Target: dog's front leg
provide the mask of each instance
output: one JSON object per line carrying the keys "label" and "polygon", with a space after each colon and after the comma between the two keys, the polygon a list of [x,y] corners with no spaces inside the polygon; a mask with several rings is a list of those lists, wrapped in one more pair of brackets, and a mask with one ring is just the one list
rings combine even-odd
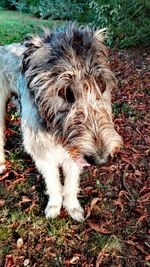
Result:
{"label": "dog's front leg", "polygon": [[25,125],[25,127],[22,123],[22,129],[24,140],[24,146],[26,150],[32,157],[35,162],[36,166],[39,171],[43,176],[45,180],[47,189],[47,193],[49,197],[48,203],[46,207],[45,212],[46,218],[53,218],[57,217],[60,213],[60,211],[62,204],[62,186],[60,182],[58,163],[54,160],[53,156],[53,151],[49,152],[49,146],[45,147],[42,142],[42,140],[45,140],[45,135],[41,135],[37,133],[36,134]]}
{"label": "dog's front leg", "polygon": [[45,212],[46,218],[53,218],[57,217],[60,213],[60,211],[62,204],[62,186],[59,179],[59,170],[57,165],[52,161],[51,161],[48,159],[40,160],[42,159],[35,159],[35,162],[37,167],[42,174],[45,180],[47,189],[47,193],[49,197],[48,203],[46,207]]}
{"label": "dog's front leg", "polygon": [[63,165],[63,169],[65,177],[63,192],[64,201],[63,199],[63,205],[66,209],[72,218],[78,221],[82,221],[84,220],[84,216],[83,215],[84,211],[80,205],[80,204],[77,198],[77,195],[79,191],[79,187],[80,173],[81,171],[78,165],[75,161],[70,158],[70,159],[64,162]]}

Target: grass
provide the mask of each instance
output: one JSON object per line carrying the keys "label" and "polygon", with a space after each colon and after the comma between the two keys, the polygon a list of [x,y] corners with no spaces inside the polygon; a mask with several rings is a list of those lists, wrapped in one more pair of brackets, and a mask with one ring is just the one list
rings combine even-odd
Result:
{"label": "grass", "polygon": [[125,114],[130,118],[134,117],[135,116],[135,112],[133,108],[128,103],[127,105],[124,101],[123,103],[113,103],[113,114],[117,117],[119,117],[120,113],[124,113]]}
{"label": "grass", "polygon": [[36,18],[33,17],[28,14],[23,14],[17,11],[11,11],[0,9],[0,45],[9,44],[15,42],[20,42],[26,35],[30,33],[34,33],[40,30],[41,27],[49,27],[51,28],[61,24],[61,22],[57,21],[43,20]]}

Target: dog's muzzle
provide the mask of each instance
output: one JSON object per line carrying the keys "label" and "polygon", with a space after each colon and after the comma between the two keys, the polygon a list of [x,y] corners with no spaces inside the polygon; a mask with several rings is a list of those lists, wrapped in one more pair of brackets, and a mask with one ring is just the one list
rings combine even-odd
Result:
{"label": "dog's muzzle", "polygon": [[88,164],[92,165],[99,166],[107,164],[108,160],[108,158],[103,158],[93,155],[84,155],[84,158]]}

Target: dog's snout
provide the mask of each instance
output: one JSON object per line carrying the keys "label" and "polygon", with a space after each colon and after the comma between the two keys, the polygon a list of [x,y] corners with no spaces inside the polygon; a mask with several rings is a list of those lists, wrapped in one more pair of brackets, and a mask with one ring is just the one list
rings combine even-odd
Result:
{"label": "dog's snout", "polygon": [[87,162],[88,163],[91,165],[99,166],[107,163],[108,159],[107,158],[105,159],[95,155],[84,155],[84,158]]}
{"label": "dog's snout", "polygon": [[85,155],[84,158],[87,162],[88,163],[91,165],[97,165],[96,162],[95,157],[92,155]]}

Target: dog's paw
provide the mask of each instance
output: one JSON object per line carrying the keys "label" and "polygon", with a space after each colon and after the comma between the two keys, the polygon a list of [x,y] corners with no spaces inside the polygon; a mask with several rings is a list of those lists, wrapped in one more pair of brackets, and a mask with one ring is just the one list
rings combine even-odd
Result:
{"label": "dog's paw", "polygon": [[67,197],[65,200],[64,198],[63,206],[68,212],[71,217],[75,220],[80,222],[84,221],[84,211],[80,205],[78,199],[73,200],[75,201],[71,200],[69,202],[69,200]]}
{"label": "dog's paw", "polygon": [[71,217],[75,220],[79,222],[85,221],[84,220],[84,214],[83,216],[84,212],[84,210],[80,207],[82,206],[78,207],[79,208],[76,207],[71,209],[67,209],[68,212]]}
{"label": "dog's paw", "polygon": [[6,167],[4,163],[0,163],[0,174],[1,174],[5,171]]}
{"label": "dog's paw", "polygon": [[52,218],[56,218],[60,213],[60,207],[56,206],[48,206],[48,204],[45,210],[45,215],[47,219]]}
{"label": "dog's paw", "polygon": [[62,198],[60,201],[56,202],[54,201],[50,198],[47,205],[45,209],[45,215],[47,219],[50,218],[56,218],[60,213],[60,211],[62,203]]}

